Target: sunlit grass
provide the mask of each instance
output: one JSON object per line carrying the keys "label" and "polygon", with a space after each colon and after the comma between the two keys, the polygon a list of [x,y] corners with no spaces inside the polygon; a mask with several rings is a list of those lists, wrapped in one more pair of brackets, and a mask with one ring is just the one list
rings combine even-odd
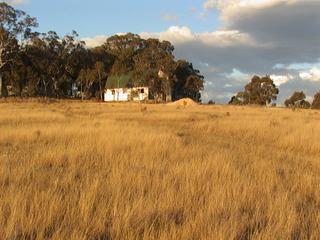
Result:
{"label": "sunlit grass", "polygon": [[246,107],[212,106],[182,107],[159,105],[81,103],[73,102],[57,102],[51,103],[20,102],[0,104],[0,239],[320,239],[320,112],[312,110],[300,111]]}

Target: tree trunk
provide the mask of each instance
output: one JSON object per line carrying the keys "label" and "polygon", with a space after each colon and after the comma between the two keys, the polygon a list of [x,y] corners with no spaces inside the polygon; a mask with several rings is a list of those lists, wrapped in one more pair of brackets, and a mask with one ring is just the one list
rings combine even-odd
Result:
{"label": "tree trunk", "polygon": [[102,80],[99,81],[100,87],[100,101],[103,101],[102,88],[101,84],[102,86],[101,81]]}
{"label": "tree trunk", "polygon": [[47,85],[44,79],[44,76],[42,79],[44,87],[44,97],[46,100],[47,96]]}
{"label": "tree trunk", "polygon": [[101,75],[99,70],[98,73],[99,80],[100,94],[100,101],[102,101],[102,87],[101,84],[102,86],[101,79]]}
{"label": "tree trunk", "polygon": [[2,91],[3,86],[3,82],[2,73],[0,73],[0,99],[2,96],[3,89]]}
{"label": "tree trunk", "polygon": [[83,92],[82,81],[81,84],[81,99],[83,102]]}

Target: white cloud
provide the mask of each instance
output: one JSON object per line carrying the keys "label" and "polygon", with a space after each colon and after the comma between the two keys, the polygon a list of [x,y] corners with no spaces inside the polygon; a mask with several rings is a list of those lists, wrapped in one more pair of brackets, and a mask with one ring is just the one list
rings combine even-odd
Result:
{"label": "white cloud", "polygon": [[303,71],[299,73],[300,78],[304,80],[316,82],[320,81],[320,68],[315,67],[313,68],[312,68],[308,71]]}
{"label": "white cloud", "polygon": [[314,96],[306,96],[306,100],[311,103],[313,102]]}
{"label": "white cloud", "polygon": [[158,38],[162,40],[166,40],[170,41],[174,43],[186,42],[195,40],[195,36],[189,27],[185,27],[171,26],[167,31],[163,32],[156,33],[146,32],[141,33],[140,36],[144,38]]}
{"label": "white cloud", "polygon": [[270,76],[271,78],[274,82],[276,86],[279,86],[286,83],[291,80],[294,79],[294,76],[290,75],[291,74],[283,75],[276,75],[274,74]]}
{"label": "white cloud", "polygon": [[221,92],[221,94],[214,95],[214,99],[221,100],[223,100],[227,98],[227,99],[231,99],[232,96],[234,96],[233,93],[227,92]]}
{"label": "white cloud", "polygon": [[235,8],[244,7],[248,8],[249,7],[259,8],[264,7],[283,2],[292,2],[303,1],[301,0],[208,0],[203,4],[203,8],[207,10],[213,9],[217,9],[222,11],[229,10]]}
{"label": "white cloud", "polygon": [[[157,38],[161,40],[166,40],[171,42],[174,44],[179,44],[191,42],[200,42],[207,45],[213,45],[217,47],[227,47],[239,45],[245,45],[249,44],[254,45],[258,45],[254,40],[249,37],[249,35],[241,33],[235,30],[220,30],[212,32],[207,32],[199,33],[193,32],[190,28],[185,26],[181,27],[177,26],[172,26],[163,32],[154,33],[150,32],[144,32],[139,34],[141,37],[146,39],[151,38]],[[88,47],[93,47],[98,46],[104,43],[108,36],[101,35],[91,38],[84,38],[81,40],[85,41]],[[123,33],[117,33],[120,34],[125,34]]]}
{"label": "white cloud", "polygon": [[105,42],[108,37],[109,36],[99,35],[101,36],[97,36],[92,38],[85,38],[81,39],[81,40],[86,42],[86,46],[89,48],[91,48],[96,47],[101,45]]}
{"label": "white cloud", "polygon": [[233,69],[231,73],[227,74],[224,75],[229,79],[235,80],[236,81],[245,82],[249,82],[252,76],[252,75],[245,73],[244,73],[237,69]]}
{"label": "white cloud", "polygon": [[241,44],[246,44],[257,45],[257,43],[247,34],[242,33],[236,30],[221,30],[210,32],[197,33],[192,31],[189,27],[183,26],[184,27],[175,26],[171,26],[170,28],[163,32],[156,33],[144,32],[140,34],[141,37],[146,38],[158,38],[162,40],[166,40],[170,41],[175,44],[191,42],[201,42],[207,45],[213,45],[219,47],[228,47]]}
{"label": "white cloud", "polygon": [[[277,64],[272,68],[274,69],[291,70],[297,70],[301,71],[305,70],[309,70],[313,68],[318,67],[320,68],[320,62],[315,63],[295,63],[284,65],[286,64]],[[320,59],[318,60],[320,61]]]}

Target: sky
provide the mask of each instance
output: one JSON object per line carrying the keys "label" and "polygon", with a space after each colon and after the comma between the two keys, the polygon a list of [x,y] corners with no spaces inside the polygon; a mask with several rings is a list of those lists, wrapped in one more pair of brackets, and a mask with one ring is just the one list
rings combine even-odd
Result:
{"label": "sky", "polygon": [[188,59],[205,77],[205,89],[202,95],[205,102],[211,99],[219,103],[225,103],[237,92],[243,89],[244,85],[248,83],[253,75],[270,75],[280,89],[279,101],[280,104],[295,91],[302,90],[306,93],[308,100],[312,100],[313,96],[320,88],[320,0],[164,0],[160,1],[140,0],[89,0],[8,0],[7,2],[37,18],[40,25],[38,31],[43,32],[53,30],[63,35],[75,30],[80,34],[80,38],[86,41],[88,47],[93,47],[103,43],[108,36],[119,33],[134,32],[145,38],[154,37],[164,40],[169,40],[174,44],[176,59]]}

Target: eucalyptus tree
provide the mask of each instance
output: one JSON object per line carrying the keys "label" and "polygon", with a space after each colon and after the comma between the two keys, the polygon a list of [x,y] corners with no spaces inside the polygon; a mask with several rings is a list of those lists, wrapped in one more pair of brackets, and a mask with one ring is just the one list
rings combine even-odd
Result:
{"label": "eucalyptus tree", "polygon": [[204,76],[201,75],[199,70],[195,69],[193,66],[193,64],[185,60],[178,60],[176,66],[175,72],[176,80],[174,86],[174,95],[177,99],[181,98],[186,97],[190,98],[196,101],[201,101],[201,93],[199,93],[203,90],[204,86]]}
{"label": "eucalyptus tree", "polygon": [[37,81],[36,86],[38,90],[36,95],[44,96],[67,97],[71,95],[72,84],[75,83],[82,68],[87,68],[90,64],[90,59],[88,50],[84,47],[84,43],[78,40],[77,39],[77,34],[74,30],[71,35],[67,35],[62,38],[54,31],[50,31],[33,38],[27,49],[27,55],[30,61],[33,70],[36,74]]}
{"label": "eucalyptus tree", "polygon": [[81,94],[81,98],[82,100],[91,98],[95,93],[93,91],[93,86],[97,80],[97,71],[94,69],[88,68],[86,69],[81,69],[81,70],[76,81],[80,86]]}
{"label": "eucalyptus tree", "polygon": [[246,85],[244,91],[242,92],[237,93],[237,95],[233,96],[229,104],[239,104],[243,105],[250,104],[265,105],[269,104],[277,99],[277,95],[279,94],[279,90],[274,83],[270,76],[258,77],[260,76],[254,76],[251,81],[251,82]]}
{"label": "eucalyptus tree", "polygon": [[27,50],[27,55],[30,61],[31,66],[35,76],[35,81],[36,95],[43,96],[52,96],[54,92],[55,78],[59,73],[57,69],[59,65],[56,52],[57,45],[61,44],[59,43],[57,34],[53,32],[49,32],[48,34],[43,34],[40,36],[33,38]]}
{"label": "eucalyptus tree", "polygon": [[130,72],[134,69],[134,57],[144,46],[144,40],[140,38],[140,36],[136,34],[129,33],[125,35],[116,35],[109,37],[106,41],[103,46],[105,52],[112,56],[114,59],[114,63],[110,73],[114,74],[122,74]]}
{"label": "eucalyptus tree", "polygon": [[148,39],[143,41],[143,47],[139,51],[134,57],[135,68],[134,69],[134,84],[132,85],[143,84],[149,86],[151,91],[156,98],[160,97],[164,100],[166,100],[167,96],[172,94],[171,93],[175,77],[174,73],[175,69],[175,62],[173,53],[174,49],[173,45],[167,41],[161,41],[157,39]]}
{"label": "eucalyptus tree", "polygon": [[90,53],[85,47],[85,42],[78,39],[79,35],[76,31],[72,31],[72,33],[64,36],[61,40],[61,49],[57,56],[61,59],[61,70],[62,74],[59,78],[60,85],[64,87],[60,89],[63,90],[63,94],[64,96],[68,95],[67,90],[71,89],[72,86],[76,81],[81,69],[89,67],[91,58]]}
{"label": "eucalyptus tree", "polygon": [[100,99],[102,102],[103,98],[103,89],[105,84],[103,84],[103,81],[106,79],[107,75],[106,71],[105,70],[105,66],[103,62],[98,61],[97,63],[96,61],[94,68],[94,72],[96,75],[96,79],[98,80],[99,90]]}
{"label": "eucalyptus tree", "polygon": [[37,34],[31,30],[38,25],[36,19],[30,16],[23,11],[16,9],[4,2],[0,3],[0,4],[0,97],[2,97],[4,92],[3,76],[4,72],[10,63],[14,63],[17,59],[18,52],[23,50],[23,48],[27,43],[29,39]]}
{"label": "eucalyptus tree", "polygon": [[320,92],[317,92],[314,97],[312,104],[312,108],[315,109],[320,109]]}
{"label": "eucalyptus tree", "polygon": [[284,103],[286,107],[290,107],[305,108],[307,109],[311,107],[311,104],[306,100],[306,96],[304,92],[297,92],[297,91],[293,93],[293,94],[290,98],[286,99]]}

